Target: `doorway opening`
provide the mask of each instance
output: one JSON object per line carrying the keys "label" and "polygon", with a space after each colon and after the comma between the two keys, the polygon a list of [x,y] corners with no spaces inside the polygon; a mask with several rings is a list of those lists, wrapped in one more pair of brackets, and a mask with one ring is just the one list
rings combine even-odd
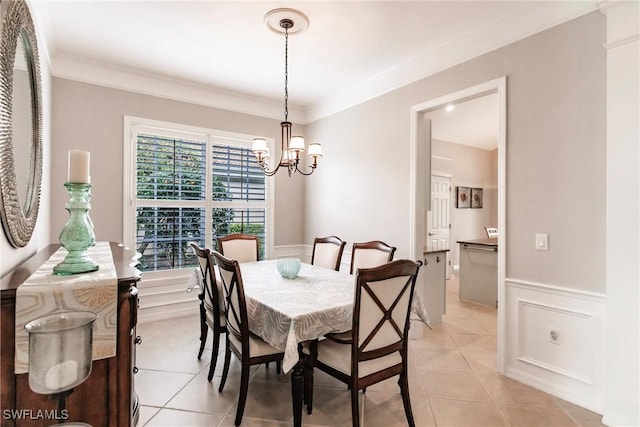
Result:
{"label": "doorway opening", "polygon": [[[428,113],[443,109],[448,105],[458,104],[496,93],[498,102],[497,169],[497,227],[500,231],[498,238],[497,295],[498,295],[497,330],[497,371],[504,375],[505,367],[505,308],[500,302],[505,300],[505,285],[504,287],[506,254],[506,203],[505,199],[506,189],[506,76],[465,89],[411,107],[411,167],[410,234],[412,255],[415,259],[420,258],[427,247],[428,234],[427,227],[430,215],[432,195],[431,176],[433,172],[431,168],[431,122],[428,117]],[[456,245],[455,240],[450,245]]]}

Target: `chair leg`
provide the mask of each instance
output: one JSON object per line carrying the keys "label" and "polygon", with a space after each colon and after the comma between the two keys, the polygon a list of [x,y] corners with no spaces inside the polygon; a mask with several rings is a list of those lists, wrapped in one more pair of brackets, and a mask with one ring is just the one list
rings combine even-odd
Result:
{"label": "chair leg", "polygon": [[408,381],[406,374],[401,374],[399,381],[403,403],[409,427],[415,427],[415,424],[412,412],[410,400]]}
{"label": "chair leg", "polygon": [[360,427],[359,418],[359,412],[358,393],[358,389],[353,384],[351,387],[351,396],[352,418],[352,427]]}
{"label": "chair leg", "polygon": [[241,384],[238,405],[235,421],[235,426],[239,426],[242,420],[243,414],[245,408],[248,391],[249,375],[249,371],[250,367],[243,364],[241,374]]}
{"label": "chair leg", "polygon": [[211,381],[213,377],[217,361],[219,349],[219,343],[220,333],[213,331],[213,346],[210,367],[208,375],[208,381]]}
{"label": "chair leg", "polygon": [[229,343],[227,339],[225,354],[224,366],[221,380],[219,388],[219,392],[222,392],[226,381],[229,369],[231,355],[231,351],[229,348]]}
{"label": "chair leg", "polygon": [[[276,361],[276,373],[279,374],[281,373],[282,369],[282,362],[280,361]],[[270,362],[265,362],[265,366],[268,370]]]}
{"label": "chair leg", "polygon": [[208,333],[208,326],[206,322],[206,315],[205,308],[202,304],[200,307],[200,321],[201,325],[200,346],[198,354],[197,359],[200,360],[203,353]]}

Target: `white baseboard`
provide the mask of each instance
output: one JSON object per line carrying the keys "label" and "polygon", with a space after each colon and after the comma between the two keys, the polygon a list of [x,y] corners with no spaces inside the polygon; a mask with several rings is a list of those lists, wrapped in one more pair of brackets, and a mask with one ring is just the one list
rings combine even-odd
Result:
{"label": "white baseboard", "polygon": [[[604,295],[578,290],[507,278],[505,282],[506,288],[505,314],[506,338],[505,373],[508,377],[601,414],[604,408],[604,360],[606,299]],[[556,340],[551,336],[555,332]]]}
{"label": "white baseboard", "polygon": [[285,245],[274,247],[269,258],[273,259],[280,258],[299,258],[303,262],[310,262],[311,256],[311,246],[307,245]]}
{"label": "white baseboard", "polygon": [[148,307],[140,307],[138,314],[138,322],[143,323],[176,318],[181,317],[195,315],[199,315],[199,301],[188,301],[190,302],[169,303],[164,305],[160,305]]}

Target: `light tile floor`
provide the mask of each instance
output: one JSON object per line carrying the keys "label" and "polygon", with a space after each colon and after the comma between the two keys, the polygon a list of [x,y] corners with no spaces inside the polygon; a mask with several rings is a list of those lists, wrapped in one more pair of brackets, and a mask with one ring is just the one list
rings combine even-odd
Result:
{"label": "light tile floor", "polygon": [[[454,276],[447,284],[447,305],[443,323],[425,331],[422,338],[410,341],[409,378],[412,407],[417,426],[532,426],[550,427],[571,426],[601,426],[601,416],[532,388],[496,374],[496,309],[458,301],[458,281]],[[224,393],[217,393],[225,351],[220,351],[214,379],[210,384],[207,377],[211,348],[210,338],[201,361],[196,358],[199,342],[199,317],[195,314],[188,317],[138,324],[138,333],[144,340],[137,350],[137,365],[140,369],[135,380],[141,406],[139,426],[233,426],[239,389],[239,366],[234,357]],[[277,375],[273,364],[268,369],[263,366],[253,368],[242,426],[282,427],[292,425],[292,416],[289,375]],[[349,392],[343,384],[316,370],[315,374],[314,407],[312,415],[303,414],[303,426],[351,426]],[[369,427],[406,426],[406,420],[396,379],[391,379],[368,388],[361,396],[361,425]]]}

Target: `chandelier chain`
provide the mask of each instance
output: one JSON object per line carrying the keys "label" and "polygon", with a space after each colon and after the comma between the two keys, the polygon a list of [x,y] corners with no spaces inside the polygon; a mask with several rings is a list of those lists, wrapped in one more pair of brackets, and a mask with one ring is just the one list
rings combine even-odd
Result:
{"label": "chandelier chain", "polygon": [[288,30],[289,29],[285,28],[285,95],[284,99],[285,103],[285,109],[284,111],[285,121],[288,121]]}

